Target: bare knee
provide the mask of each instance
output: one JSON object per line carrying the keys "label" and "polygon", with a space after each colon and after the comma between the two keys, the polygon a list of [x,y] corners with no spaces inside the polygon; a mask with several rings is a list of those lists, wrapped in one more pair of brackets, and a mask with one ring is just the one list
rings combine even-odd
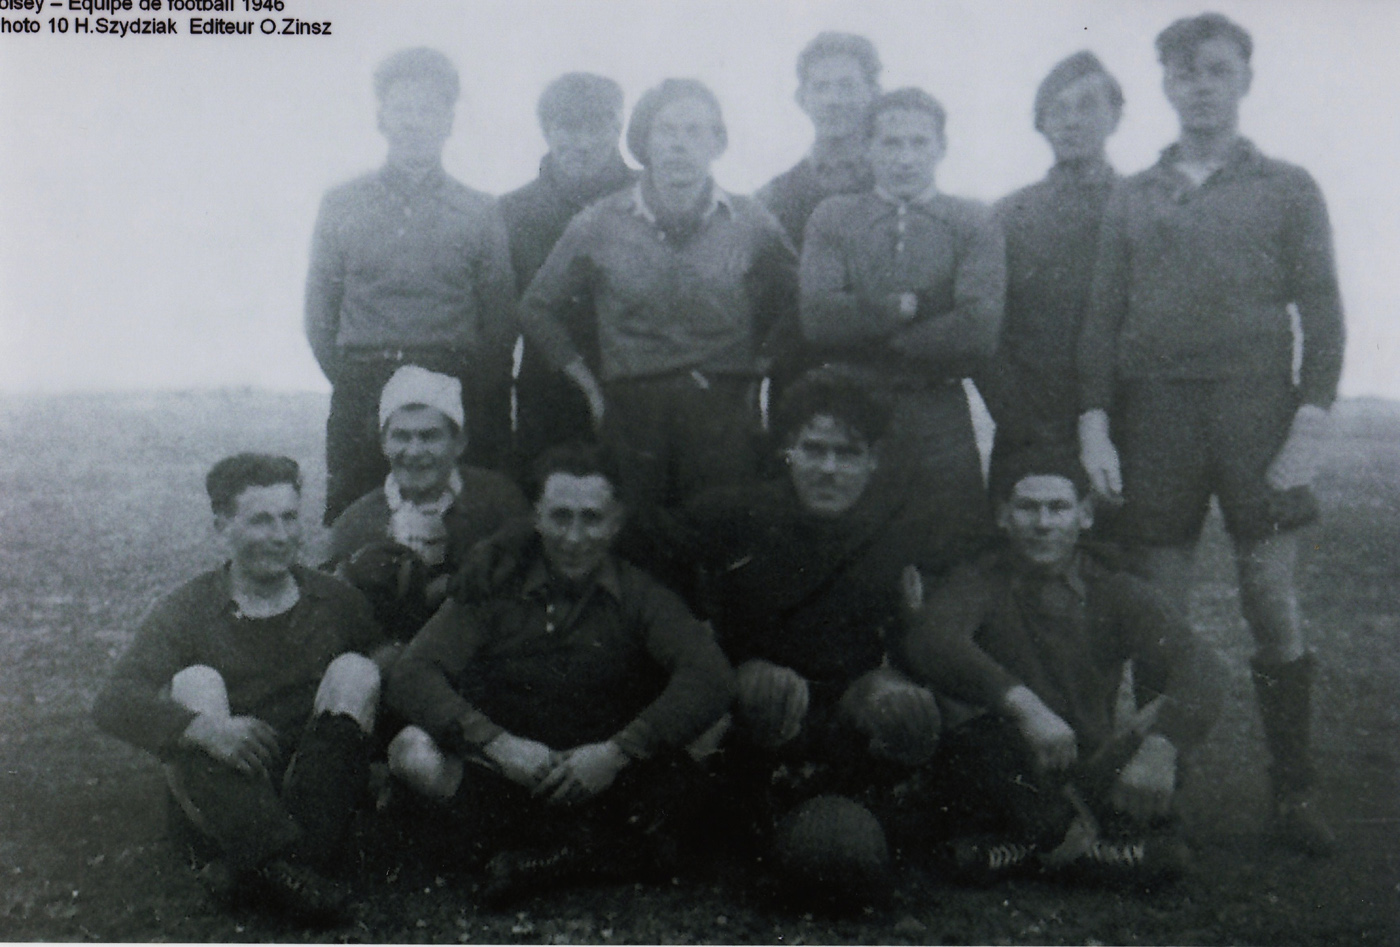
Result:
{"label": "bare knee", "polygon": [[218,671],[206,665],[194,665],[185,668],[175,674],[170,682],[170,697],[178,704],[196,713],[229,718],[231,714],[226,685]]}
{"label": "bare knee", "polygon": [[443,753],[429,734],[415,726],[408,726],[399,732],[390,743],[387,751],[390,772],[424,795],[439,799],[450,799],[456,792],[463,776],[463,764],[461,760]]}
{"label": "bare knee", "polygon": [[315,698],[314,713],[338,713],[348,715],[357,721],[366,734],[373,731],[381,686],[380,672],[376,664],[368,658],[356,653],[345,653],[333,660],[323,676]]}

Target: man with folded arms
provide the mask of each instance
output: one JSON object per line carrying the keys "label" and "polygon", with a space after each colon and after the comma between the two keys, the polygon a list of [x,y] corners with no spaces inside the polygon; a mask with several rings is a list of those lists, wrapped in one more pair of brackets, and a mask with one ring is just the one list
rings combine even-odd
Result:
{"label": "man with folded arms", "polygon": [[486,899],[496,904],[539,887],[570,881],[635,879],[672,863],[676,827],[699,784],[685,748],[721,718],[733,695],[732,671],[708,627],[695,619],[676,596],[611,552],[624,515],[610,466],[597,447],[564,445],[540,456],[534,477],[534,529],[506,532],[476,562],[487,566],[461,576],[453,596],[408,646],[390,676],[390,703],[412,723],[390,744],[390,770],[427,797],[445,802],[460,819],[465,855],[500,849],[487,865]]}
{"label": "man with folded arms", "polygon": [[908,87],[879,97],[868,112],[868,152],[876,181],[873,192],[827,198],[808,221],[800,272],[802,333],[812,358],[852,366],[867,384],[893,404],[893,415],[882,461],[909,478],[912,489],[958,529],[990,527],[991,518],[963,379],[979,372],[995,347],[1002,315],[1005,267],[1002,233],[988,210],[975,202],[946,195],[937,190],[934,172],[945,151],[945,110],[930,94]]}
{"label": "man with folded arms", "polygon": [[228,900],[245,894],[264,897],[306,921],[325,922],[341,917],[347,893],[317,872],[334,864],[345,829],[368,774],[370,745],[380,690],[380,669],[370,657],[382,644],[368,606],[359,592],[334,578],[296,564],[299,539],[300,473],[291,458],[239,453],[212,467],[206,481],[216,529],[230,553],[226,565],[195,578],[157,603],[144,620],[93,709],[102,729],[157,756],[165,765],[173,821],[200,857],[213,859],[200,873],[215,895]]}
{"label": "man with folded arms", "polygon": [[[1295,586],[1300,530],[1319,516],[1311,488],[1342,366],[1344,326],[1327,212],[1318,186],[1302,168],[1266,157],[1239,133],[1239,107],[1251,84],[1252,39],[1243,28],[1217,13],[1176,21],[1156,38],[1166,95],[1178,116],[1181,134],[1154,166],[1122,182],[1106,208],[1090,306],[1079,338],[1080,436],[1083,459],[1098,492],[1125,502],[1115,529],[1136,549],[1146,573],[1184,607],[1190,594],[1195,549],[1213,494],[1235,547],[1242,610],[1257,645],[1250,666],[1271,761],[1271,823],[1284,842],[1316,856],[1333,851],[1336,838],[1317,807],[1310,735],[1315,656],[1305,645]],[[1301,340],[1301,361],[1294,376],[1295,344]]]}

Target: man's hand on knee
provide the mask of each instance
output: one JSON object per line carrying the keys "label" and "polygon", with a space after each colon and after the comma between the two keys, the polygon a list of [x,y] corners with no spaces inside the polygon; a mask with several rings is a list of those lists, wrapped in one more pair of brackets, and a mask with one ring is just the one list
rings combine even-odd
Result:
{"label": "man's hand on knee", "polygon": [[773,748],[792,740],[799,733],[809,706],[810,697],[807,681],[794,670],[759,659],[751,659],[740,666],[737,672],[737,714],[752,741],[759,746]]}
{"label": "man's hand on knee", "polygon": [[1115,808],[1144,823],[1153,818],[1168,815],[1175,792],[1177,751],[1171,742],[1159,734],[1149,734],[1122,770],[1112,792],[1111,800]]}
{"label": "man's hand on knee", "polygon": [[1038,767],[1046,772],[1067,769],[1076,761],[1078,755],[1077,736],[1072,728],[1025,685],[1017,685],[1009,690],[1003,699],[1004,711],[1013,719],[1029,746]]}
{"label": "man's hand on knee", "polygon": [[216,760],[244,773],[266,776],[279,755],[277,734],[273,727],[261,720],[250,716],[224,717],[201,713],[191,721],[182,735],[182,743],[198,748]]}
{"label": "man's hand on knee", "polygon": [[841,701],[842,711],[869,740],[869,751],[873,756],[912,766],[927,762],[935,753],[941,728],[941,716],[933,693],[890,668],[880,668],[864,675],[848,688]]}

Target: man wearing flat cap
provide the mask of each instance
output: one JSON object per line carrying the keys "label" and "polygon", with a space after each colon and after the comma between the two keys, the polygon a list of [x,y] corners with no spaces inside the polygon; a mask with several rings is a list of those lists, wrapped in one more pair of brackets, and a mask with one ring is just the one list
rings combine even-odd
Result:
{"label": "man wearing flat cap", "polygon": [[316,359],[333,387],[327,428],[327,525],[355,500],[381,483],[387,471],[374,422],[382,385],[402,364],[417,363],[459,379],[470,411],[472,460],[495,467],[508,436],[505,398],[514,336],[514,286],[506,230],[493,200],[445,175],[440,160],[451,131],[460,82],[453,64],[441,52],[417,47],[390,55],[375,72],[374,86],[379,105],[377,125],[389,144],[384,168],[328,191],[322,203],[313,238],[305,304],[305,331]]}
{"label": "man wearing flat cap", "polygon": [[1045,178],[1004,198],[995,208],[1006,236],[1007,280],[1006,307],[997,353],[986,375],[977,381],[997,425],[991,465],[999,468],[1008,455],[1037,442],[1076,446],[1078,415],[1075,346],[1088,300],[1103,210],[1118,177],[1106,158],[1105,142],[1118,125],[1124,100],[1119,85],[1093,53],[1083,50],[1057,63],[1037,88],[1034,105],[1035,128],[1047,139],[1055,161]]}
{"label": "man wearing flat cap", "polygon": [[529,510],[520,492],[510,480],[497,472],[459,464],[468,442],[459,380],[411,364],[397,370],[384,387],[379,406],[380,443],[391,470],[381,485],[357,500],[336,519],[330,530],[328,565],[366,594],[387,637],[403,642],[413,635],[445,598],[447,578],[462,564],[468,551],[514,517]]}
{"label": "man wearing flat cap", "polygon": [[[623,161],[619,146],[623,117],[623,92],[614,80],[598,75],[576,72],[563,75],[548,83],[537,105],[537,117],[548,148],[535,181],[500,198],[500,207],[509,232],[512,262],[519,290],[523,293],[572,218],[586,206],[635,182],[638,174]],[[542,450],[576,437],[590,425],[587,403],[575,386],[552,369],[536,345],[525,341],[516,377],[516,419],[512,466],[522,473]],[[597,364],[597,342],[590,301],[581,298],[558,315],[576,345],[592,364]]]}
{"label": "man wearing flat cap", "polygon": [[[619,453],[623,492],[641,524],[658,511],[673,510],[703,488],[745,481],[755,475],[759,386],[775,357],[774,341],[785,328],[791,334],[796,310],[795,252],[775,219],[756,200],[727,193],[711,178],[710,167],[728,144],[721,109],[712,92],[695,79],[669,79],[647,92],[635,107],[627,133],[628,147],[646,169],[636,185],[592,205],[573,219],[520,301],[520,317],[526,336],[585,394],[602,437]],[[579,296],[591,296],[595,308],[600,360],[590,365],[562,320]]]}

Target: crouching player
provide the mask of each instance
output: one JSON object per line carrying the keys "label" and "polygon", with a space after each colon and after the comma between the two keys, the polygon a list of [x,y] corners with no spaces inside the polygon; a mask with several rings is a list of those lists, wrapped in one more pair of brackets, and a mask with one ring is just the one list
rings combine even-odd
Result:
{"label": "crouching player", "polygon": [[737,666],[738,692],[725,766],[734,782],[733,798],[753,803],[743,814],[742,835],[761,841],[765,863],[779,869],[771,880],[813,906],[840,909],[863,906],[888,894],[889,842],[897,848],[905,841],[890,819],[901,820],[893,792],[936,754],[941,716],[932,691],[887,665],[886,648],[906,631],[905,587],[910,577],[942,575],[980,536],[958,533],[877,461],[890,413],[848,369],[829,367],[811,371],[789,387],[774,415],[774,430],[788,474],[765,484],[712,491],[692,502],[688,516],[705,576],[703,597],[726,651]]}
{"label": "crouching player", "polygon": [[[1078,541],[1093,519],[1084,470],[1068,449],[1059,456],[1048,449],[1011,458],[994,490],[999,496],[998,523],[1007,541],[1005,547],[959,569],[929,593],[916,627],[904,640],[900,656],[912,673],[932,682],[939,692],[987,712],[945,732],[940,757],[943,815],[963,833],[975,826],[985,832],[957,838],[949,845],[954,878],[982,882],[1020,871],[1047,871],[1117,881],[1150,883],[1180,873],[1189,857],[1171,818],[1181,756],[1205,736],[1219,711],[1222,665],[1213,650],[1193,636],[1183,618],[1154,588],[1102,562]],[[1130,661],[1136,694],[1119,693]]]}
{"label": "crouching player", "polygon": [[217,462],[205,480],[217,532],[227,546],[228,563],[190,581],[156,604],[144,620],[96,704],[93,715],[104,730],[161,758],[169,784],[172,822],[201,858],[211,858],[200,874],[219,897],[258,895],[307,921],[334,921],[345,907],[345,892],[318,872],[333,863],[368,769],[368,746],[380,690],[380,673],[369,656],[381,641],[363,596],[337,579],[298,566],[300,474],[295,460],[258,454],[239,454]]}
{"label": "crouching player", "polygon": [[546,451],[535,465],[533,531],[506,531],[477,559],[492,565],[470,581],[461,576],[452,597],[409,644],[390,675],[389,703],[414,724],[397,735],[389,750],[391,772],[428,797],[450,803],[469,863],[474,854],[490,855],[483,898],[491,905],[566,881],[630,879],[672,866],[676,823],[698,783],[686,746],[722,718],[733,696],[732,671],[708,627],[694,618],[677,596],[611,553],[624,517],[614,474],[597,448],[565,446]]}

